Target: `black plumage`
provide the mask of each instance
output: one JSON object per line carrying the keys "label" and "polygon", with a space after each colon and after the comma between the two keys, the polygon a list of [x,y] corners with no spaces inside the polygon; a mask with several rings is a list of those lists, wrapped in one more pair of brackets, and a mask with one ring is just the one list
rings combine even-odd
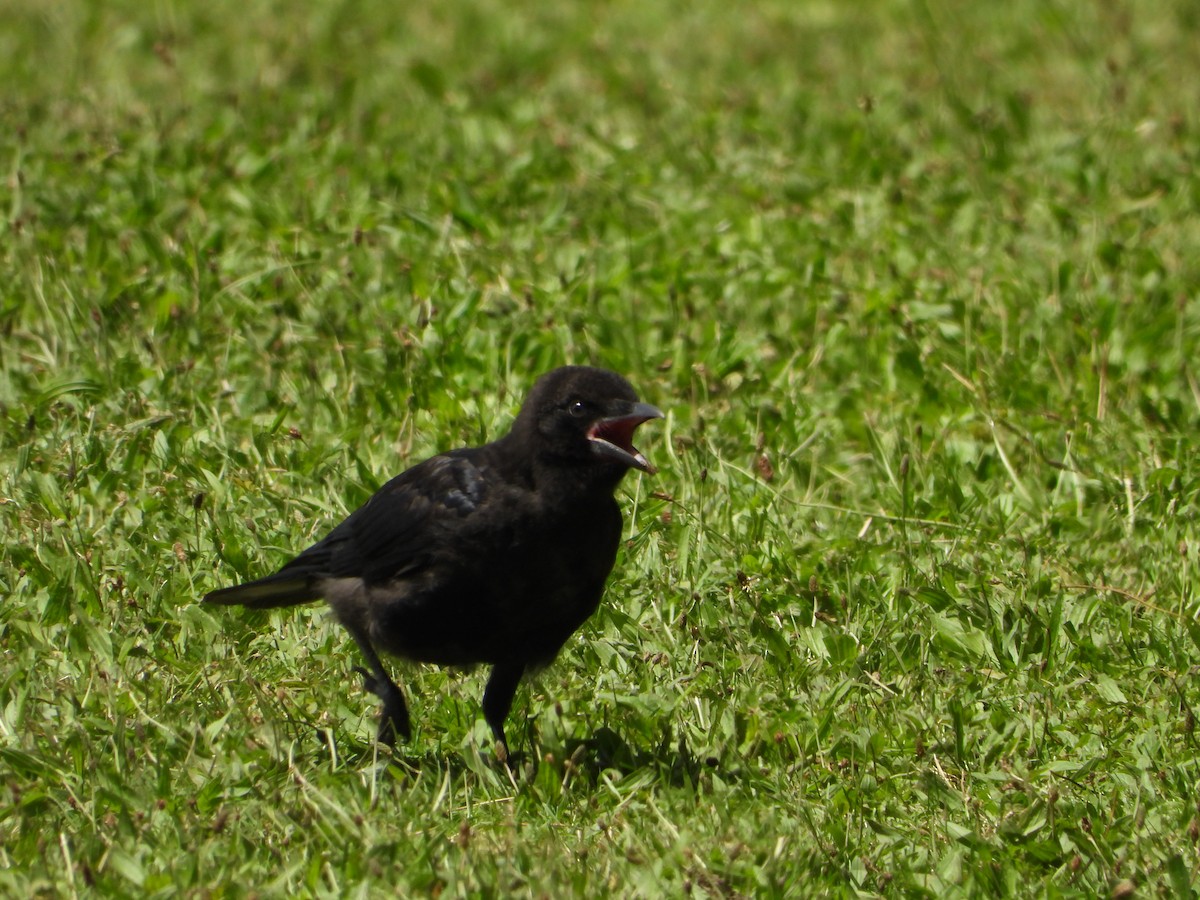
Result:
{"label": "black plumage", "polygon": [[613,492],[628,469],[654,470],[630,442],[636,426],[663,413],[638,399],[629,382],[614,373],[590,367],[560,367],[536,382],[507,435],[485,446],[455,450],[426,460],[392,479],[324,538],[266,578],[208,593],[204,602],[262,608],[288,606],[325,599],[365,656],[364,686],[382,700],[378,739],[391,744],[396,734],[411,735],[404,695],[385,670],[379,652],[418,662],[462,667],[482,663],[493,666],[483,697],[483,712],[502,754],[508,753],[503,725],[523,673],[550,663],[565,642],[596,609],[617,552],[623,522]]}

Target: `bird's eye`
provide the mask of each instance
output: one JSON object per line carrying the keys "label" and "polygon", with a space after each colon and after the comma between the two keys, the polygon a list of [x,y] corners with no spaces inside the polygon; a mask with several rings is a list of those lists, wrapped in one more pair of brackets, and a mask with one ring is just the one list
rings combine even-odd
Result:
{"label": "bird's eye", "polygon": [[578,418],[586,415],[588,411],[588,406],[583,400],[574,400],[568,403],[568,409],[571,415]]}

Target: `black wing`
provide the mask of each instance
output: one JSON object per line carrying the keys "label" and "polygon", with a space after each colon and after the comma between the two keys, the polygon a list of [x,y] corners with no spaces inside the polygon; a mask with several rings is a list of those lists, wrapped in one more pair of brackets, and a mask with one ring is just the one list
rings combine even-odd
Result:
{"label": "black wing", "polygon": [[215,591],[205,596],[205,602],[246,605],[263,608],[308,602],[319,598],[318,585],[325,578],[361,578],[368,585],[379,584],[416,573],[429,563],[435,547],[456,524],[468,518],[485,500],[487,492],[486,470],[476,464],[476,450],[462,450],[428,459],[390,480],[328,535],[281,568],[277,573],[250,583]]}

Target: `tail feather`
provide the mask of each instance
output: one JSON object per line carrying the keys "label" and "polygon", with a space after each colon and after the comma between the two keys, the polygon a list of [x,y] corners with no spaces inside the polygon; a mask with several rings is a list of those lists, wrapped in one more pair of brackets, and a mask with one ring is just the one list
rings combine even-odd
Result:
{"label": "tail feather", "polygon": [[322,597],[314,588],[313,580],[309,577],[292,573],[282,572],[255,581],[216,590],[209,593],[203,598],[203,602],[218,605],[240,605],[255,609],[266,609],[293,606],[318,600]]}

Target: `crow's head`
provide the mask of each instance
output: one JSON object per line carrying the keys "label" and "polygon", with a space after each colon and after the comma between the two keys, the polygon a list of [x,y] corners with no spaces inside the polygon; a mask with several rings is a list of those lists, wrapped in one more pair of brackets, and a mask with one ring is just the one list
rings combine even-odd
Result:
{"label": "crow's head", "polygon": [[664,416],[662,412],[653,406],[639,401],[633,389],[625,379],[612,372],[590,367],[570,366],[556,369],[544,375],[536,382],[514,425],[514,433],[532,437],[536,443],[538,455],[547,461],[570,466],[586,465],[619,477],[629,467],[652,473],[655,469],[632,444],[633,431],[643,422]]}

